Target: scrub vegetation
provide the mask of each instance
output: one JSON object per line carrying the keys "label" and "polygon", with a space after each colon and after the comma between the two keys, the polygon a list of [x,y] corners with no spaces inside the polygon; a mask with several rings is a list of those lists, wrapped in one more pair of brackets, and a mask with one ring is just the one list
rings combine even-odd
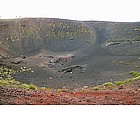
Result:
{"label": "scrub vegetation", "polygon": [[0,104],[13,104],[11,103],[20,104],[140,104],[140,58],[140,23],[121,23],[111,22],[89,21],[77,21],[58,19],[36,18],[26,18],[24,19],[0,19]]}
{"label": "scrub vegetation", "polygon": [[38,89],[37,86],[36,86],[33,84],[23,84],[20,82],[14,79],[12,75],[20,72],[30,71],[30,69],[25,68],[25,67],[18,70],[14,70],[9,68],[4,67],[0,67],[0,86],[6,87],[8,88],[12,87],[10,88],[15,88],[30,89],[34,90]]}

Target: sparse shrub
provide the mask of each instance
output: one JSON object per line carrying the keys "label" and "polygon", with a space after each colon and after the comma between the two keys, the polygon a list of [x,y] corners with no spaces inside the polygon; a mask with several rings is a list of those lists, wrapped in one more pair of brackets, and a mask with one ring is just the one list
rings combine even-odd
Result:
{"label": "sparse shrub", "polygon": [[29,89],[36,90],[37,88],[35,85],[31,84],[29,84]]}
{"label": "sparse shrub", "polygon": [[22,84],[22,88],[34,90],[37,90],[37,87],[35,85],[31,84],[27,85],[29,84]]}
{"label": "sparse shrub", "polygon": [[6,80],[0,80],[0,86],[7,85],[9,85],[9,82]]}
{"label": "sparse shrub", "polygon": [[105,83],[102,85],[106,87],[107,86],[111,86],[115,85],[111,82],[106,82],[108,83]]}
{"label": "sparse shrub", "polygon": [[123,82],[128,83],[134,82],[133,81],[133,79],[128,79]]}
{"label": "sparse shrub", "polygon": [[97,90],[101,89],[97,86],[93,87],[93,90]]}
{"label": "sparse shrub", "polygon": [[133,81],[137,81],[140,80],[140,76],[136,76],[138,77],[134,77],[133,80]]}
{"label": "sparse shrub", "polygon": [[130,74],[135,77],[136,77],[140,76],[140,73],[136,71],[131,71]]}
{"label": "sparse shrub", "polygon": [[55,91],[60,92],[68,92],[70,90],[66,89],[58,89]]}
{"label": "sparse shrub", "polygon": [[54,90],[51,88],[46,87],[42,87],[39,89],[50,92]]}
{"label": "sparse shrub", "polygon": [[31,69],[26,69],[28,68],[24,67],[22,69],[15,71],[15,70],[4,67],[0,67],[0,86],[9,87],[18,88],[22,88],[34,90],[38,89],[35,85],[31,84],[22,84],[18,81],[13,78],[12,75],[13,74],[15,74],[17,72],[24,72],[25,69],[27,71]]}
{"label": "sparse shrub", "polygon": [[137,64],[136,68],[140,68],[139,64],[138,66]]}
{"label": "sparse shrub", "polygon": [[125,84],[125,82],[123,81],[118,81],[114,82],[115,84],[115,85],[119,86]]}
{"label": "sparse shrub", "polygon": [[132,40],[135,41],[140,41],[140,37],[136,37]]}
{"label": "sparse shrub", "polygon": [[81,89],[81,92],[89,92],[89,89],[88,88],[85,88]]}

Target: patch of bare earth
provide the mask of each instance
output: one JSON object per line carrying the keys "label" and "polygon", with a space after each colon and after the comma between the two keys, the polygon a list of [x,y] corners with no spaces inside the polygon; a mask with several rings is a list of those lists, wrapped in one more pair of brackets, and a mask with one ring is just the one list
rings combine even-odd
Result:
{"label": "patch of bare earth", "polygon": [[14,104],[21,105],[139,105],[140,103],[140,87],[139,82],[138,82],[133,85],[129,86],[124,86],[123,89],[119,89],[119,88],[111,90],[104,90],[85,92],[51,92],[40,90],[36,91],[30,90],[25,90],[9,88],[0,88],[0,104],[5,105],[16,105]]}

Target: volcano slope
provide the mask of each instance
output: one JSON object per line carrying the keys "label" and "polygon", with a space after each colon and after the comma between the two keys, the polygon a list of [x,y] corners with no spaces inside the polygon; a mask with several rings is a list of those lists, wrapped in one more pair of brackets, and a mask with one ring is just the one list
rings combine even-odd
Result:
{"label": "volcano slope", "polygon": [[140,61],[139,63],[140,55],[140,22],[130,23],[107,22],[95,21],[76,21],[60,19],[34,18],[27,18],[23,19],[0,19],[0,66],[10,68],[16,70],[27,67],[31,71],[27,71],[20,73],[13,74],[14,79],[21,82],[23,84],[34,84],[40,87],[47,87],[56,89],[60,88],[77,89],[82,87],[93,86],[109,82],[124,80],[131,78],[130,71],[139,71]]}
{"label": "volcano slope", "polygon": [[[126,23],[104,22],[90,21],[86,22],[78,21],[63,20],[59,19],[40,19],[28,19],[22,19],[0,20],[0,61],[1,65],[6,65],[12,67],[13,69],[23,67],[27,67],[32,69],[34,71],[31,73],[23,73],[14,75],[15,79],[20,81],[24,83],[32,83],[39,86],[45,86],[53,88],[62,88],[64,85],[68,88],[75,88],[80,87],[86,85],[94,85],[101,84],[108,81],[123,80],[129,77],[129,72],[132,70],[137,70],[136,65],[140,64],[131,65],[135,63],[139,63],[138,59],[140,54],[140,23]],[[127,63],[129,65],[124,65]]]}

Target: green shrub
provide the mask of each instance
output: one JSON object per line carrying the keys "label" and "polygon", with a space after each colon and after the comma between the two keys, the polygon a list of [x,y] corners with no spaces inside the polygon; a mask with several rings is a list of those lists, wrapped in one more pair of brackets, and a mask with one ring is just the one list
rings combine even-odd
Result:
{"label": "green shrub", "polygon": [[9,85],[9,82],[6,80],[0,80],[0,86],[7,85]]}
{"label": "green shrub", "polygon": [[128,79],[123,82],[127,83],[130,83],[134,81],[133,79]]}
{"label": "green shrub", "polygon": [[22,88],[34,90],[37,90],[37,87],[35,85],[31,84],[27,85],[29,84],[22,84]]}
{"label": "green shrub", "polygon": [[137,81],[140,80],[140,76],[136,76],[138,77],[134,77],[133,80],[133,81]]}
{"label": "green shrub", "polygon": [[132,40],[135,41],[140,41],[140,37],[136,37]]}
{"label": "green shrub", "polygon": [[28,68],[24,67],[19,70],[15,71],[15,70],[4,67],[0,67],[0,86],[8,87],[21,88],[29,89],[34,90],[38,89],[35,85],[31,84],[22,84],[18,81],[15,80],[12,76],[12,74],[16,74],[14,73],[19,72],[29,71],[31,69],[26,69]]}
{"label": "green shrub", "polygon": [[136,77],[140,76],[140,73],[136,71],[131,71],[130,74],[135,77]]}
{"label": "green shrub", "polygon": [[111,86],[115,85],[111,82],[106,82],[108,83],[104,83],[103,86]]}
{"label": "green shrub", "polygon": [[123,81],[117,81],[113,83],[116,83],[114,84],[118,86],[121,85],[125,84],[125,82]]}
{"label": "green shrub", "polygon": [[101,89],[97,86],[93,87],[93,90],[97,90]]}
{"label": "green shrub", "polygon": [[62,89],[58,89],[55,91],[60,92],[68,92],[70,90],[68,89],[64,89],[66,88]]}

